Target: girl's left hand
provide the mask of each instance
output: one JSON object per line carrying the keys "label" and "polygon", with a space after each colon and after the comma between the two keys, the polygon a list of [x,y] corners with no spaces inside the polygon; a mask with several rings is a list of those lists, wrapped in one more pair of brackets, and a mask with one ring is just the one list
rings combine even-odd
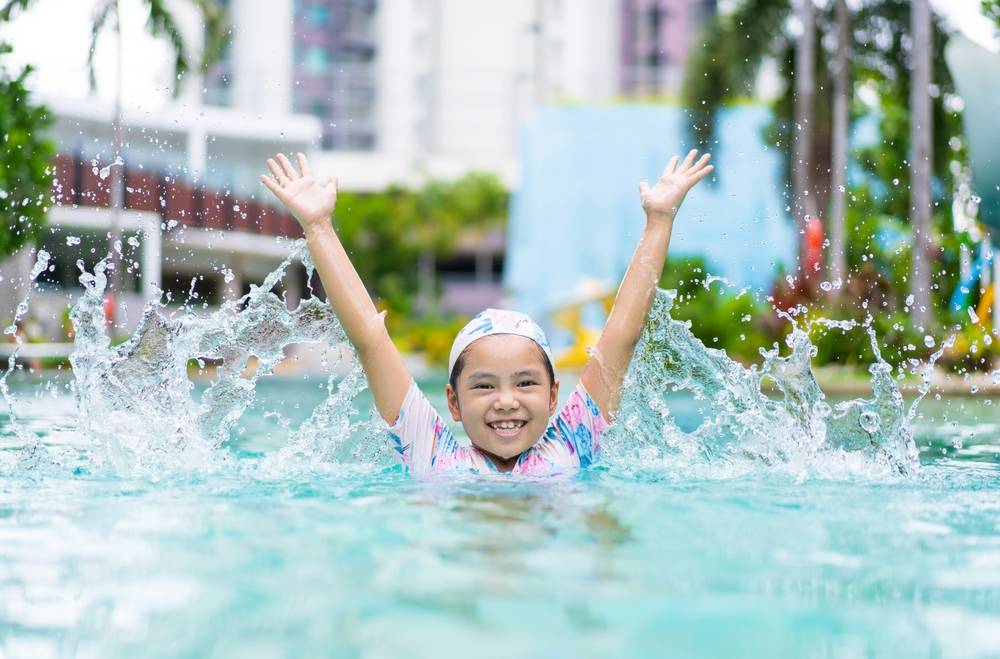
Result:
{"label": "girl's left hand", "polygon": [[658,180],[652,187],[644,181],[639,184],[642,205],[649,219],[660,219],[673,220],[687,192],[703,178],[714,169],[708,163],[710,154],[704,154],[696,163],[697,150],[692,149],[678,167],[679,156],[675,156],[671,159]]}

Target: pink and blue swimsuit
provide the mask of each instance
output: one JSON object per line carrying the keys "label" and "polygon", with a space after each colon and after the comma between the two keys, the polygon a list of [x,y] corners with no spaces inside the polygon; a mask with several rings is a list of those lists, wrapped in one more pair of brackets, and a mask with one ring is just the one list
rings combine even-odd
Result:
{"label": "pink and blue swimsuit", "polygon": [[[391,443],[399,458],[414,474],[423,475],[439,472],[456,471],[479,473],[499,473],[490,459],[473,446],[460,444],[444,420],[435,410],[416,384],[412,381],[396,422],[388,429]],[[609,426],[595,403],[583,386],[579,384],[539,440],[530,448],[521,454],[511,473],[538,476],[573,473],[592,464],[598,458],[602,439]]]}

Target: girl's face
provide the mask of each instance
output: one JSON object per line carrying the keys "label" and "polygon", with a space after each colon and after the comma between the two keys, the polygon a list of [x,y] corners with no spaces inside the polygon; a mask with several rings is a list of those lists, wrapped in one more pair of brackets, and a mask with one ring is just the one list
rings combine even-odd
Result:
{"label": "girl's face", "polygon": [[520,335],[496,334],[473,342],[464,354],[464,365],[457,383],[458,391],[446,384],[448,404],[455,421],[461,421],[473,445],[485,452],[502,471],[509,471],[516,463],[517,457],[541,438],[557,405],[559,381],[550,382],[543,357],[533,341]]}

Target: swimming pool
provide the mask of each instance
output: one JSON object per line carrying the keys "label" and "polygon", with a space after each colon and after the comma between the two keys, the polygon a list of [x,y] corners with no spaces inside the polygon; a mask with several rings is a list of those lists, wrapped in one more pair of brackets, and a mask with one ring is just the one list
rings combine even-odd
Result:
{"label": "swimming pool", "polygon": [[[823,396],[809,367],[814,348],[799,326],[755,367],[746,368],[698,342],[685,324],[670,318],[671,294],[658,296],[624,385],[622,405],[598,466],[578,475],[537,480],[506,476],[414,479],[392,462],[386,443],[366,414],[371,405],[360,369],[346,360],[323,376],[263,377],[290,343],[344,338],[330,308],[311,297],[293,310],[270,291],[285,265],[246,297],[206,316],[149,306],[139,330],[126,344],[112,348],[106,335],[101,271],[81,277],[86,289],[74,308],[73,376],[35,380],[1,377],[0,448],[0,657],[416,657],[903,656],[998,656],[1000,640],[1000,417],[991,399],[929,396],[916,408],[898,392],[899,372],[878,358],[871,368],[872,397],[836,401]],[[188,378],[190,359],[201,355],[219,362],[213,381],[195,386]],[[818,319],[830,331],[867,331],[877,356],[879,343],[870,329]],[[443,409],[443,378],[421,383],[433,402]],[[250,354],[261,364],[253,375],[243,371]]]}
{"label": "swimming pool", "polygon": [[[0,657],[166,657],[403,656],[552,657],[757,656],[762,657],[995,656],[1000,648],[1000,416],[987,399],[926,400],[914,428],[922,466],[909,476],[844,475],[823,478],[770,467],[685,474],[672,469],[594,469],[577,478],[545,482],[481,479],[421,482],[378,460],[262,468],[287,440],[283,427],[301,420],[327,396],[325,384],[307,380],[262,379],[226,462],[206,469],[116,477],[73,461],[75,404],[59,383],[11,382],[22,426],[44,435],[47,450],[24,453],[0,478]],[[706,412],[704,402],[673,393],[671,408],[680,426],[695,427]],[[3,454],[11,455],[17,440],[5,432]],[[444,381],[433,381],[424,390],[439,392]]]}

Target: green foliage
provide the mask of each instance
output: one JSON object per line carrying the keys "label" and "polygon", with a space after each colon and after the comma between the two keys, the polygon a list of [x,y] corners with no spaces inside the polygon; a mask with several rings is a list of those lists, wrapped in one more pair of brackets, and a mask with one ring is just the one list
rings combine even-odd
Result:
{"label": "green foliage", "polygon": [[791,6],[790,0],[746,0],[738,5],[733,12],[725,14],[718,13],[709,21],[704,30],[701,47],[692,49],[682,92],[682,98],[692,117],[690,128],[692,141],[704,149],[711,149],[716,142],[716,110],[727,102],[743,97],[751,97],[757,72],[765,56],[778,56],[789,43],[783,27]]}
{"label": "green foliage", "polygon": [[438,367],[446,367],[452,343],[457,335],[470,319],[461,315],[439,316],[425,316],[417,318],[400,314],[388,315],[387,326],[395,344],[403,353],[421,353],[430,365]]}
{"label": "green foliage", "polygon": [[[855,84],[874,91],[878,99],[877,115],[880,121],[881,143],[869,146],[855,155],[865,171],[871,174],[886,187],[882,212],[903,218],[909,215],[909,167],[907,159],[910,149],[910,73],[905,67],[910,57],[911,42],[908,36],[910,21],[910,3],[902,0],[882,0],[875,6],[863,5],[854,18],[855,34],[860,35],[861,43],[881,43],[880,47],[869,47],[856,62],[854,72]],[[944,56],[948,35],[935,19],[932,24],[933,62],[932,79],[937,90],[932,100],[934,200],[938,208],[950,206],[955,184],[951,161],[965,162],[967,158],[964,147],[953,148],[952,144],[961,144],[962,129],[960,113],[946,109],[945,100],[955,94],[955,87]]]}
{"label": "green foliage", "polygon": [[735,293],[717,283],[705,286],[708,269],[705,259],[701,257],[671,258],[666,265],[660,283],[660,288],[677,290],[674,306],[670,313],[675,320],[690,321],[692,333],[708,347],[725,350],[730,356],[746,363],[760,361],[760,348],[768,347],[779,338],[782,331],[782,324],[769,317],[770,313],[765,305],[758,302],[748,293]]}
{"label": "green foliage", "polygon": [[418,288],[417,266],[422,254],[428,251],[438,259],[451,254],[459,237],[466,231],[487,230],[505,223],[508,193],[496,177],[486,174],[472,173],[452,182],[432,181],[416,192],[397,187],[379,193],[340,193],[333,221],[338,234],[362,279],[387,308],[402,314],[409,314]]}
{"label": "green foliage", "polygon": [[993,20],[997,25],[998,29],[1000,29],[1000,0],[982,0],[982,11],[985,16]]}
{"label": "green foliage", "polygon": [[[873,196],[868,184],[853,188],[847,216],[847,253],[850,276],[839,296],[824,296],[810,304],[813,313],[808,318],[822,317],[834,320],[852,320],[862,325],[869,321],[878,339],[882,357],[894,367],[910,359],[925,360],[935,350],[924,343],[925,335],[932,334],[937,346],[956,324],[946,307],[958,283],[958,262],[961,246],[968,238],[943,231],[950,218],[943,210],[934,216],[935,239],[938,249],[932,265],[932,302],[940,330],[922,330],[914,325],[907,303],[910,266],[910,240],[908,227],[902,219],[883,212],[887,202]],[[819,364],[831,363],[867,367],[874,359],[868,335],[861,328],[845,331],[813,323],[810,334],[818,351],[815,361]],[[945,357],[940,363],[953,364],[962,361]]]}
{"label": "green foliage", "polygon": [[15,74],[10,73],[1,59],[12,50],[8,44],[0,44],[0,163],[0,213],[4,219],[0,226],[0,257],[10,255],[38,237],[44,223],[52,177],[49,167],[55,151],[54,145],[43,136],[52,121],[45,107],[33,105],[25,83],[31,71],[30,66]]}
{"label": "green foliage", "polygon": [[[792,4],[784,0],[741,0],[731,14],[717,16],[706,25],[701,48],[693,49],[685,80],[683,102],[692,116],[691,139],[709,148],[717,142],[715,115],[720,107],[744,98],[752,94],[754,79],[765,56],[776,58],[786,91],[773,102],[774,122],[765,132],[764,141],[777,147],[784,155],[784,178],[790,183],[794,120],[794,35],[791,31]],[[909,0],[866,0],[851,12],[851,79],[855,91],[863,85],[877,95],[882,142],[858,155],[865,169],[888,186],[895,179],[899,181],[894,207],[884,210],[898,217],[908,217],[908,169],[904,159],[909,152],[910,8]],[[947,34],[935,19],[932,28],[934,70],[931,76],[938,90],[933,102],[934,122],[933,143],[936,203],[948,207],[954,186],[950,161],[964,159],[964,150],[955,151],[950,145],[953,138],[962,134],[959,114],[946,111],[945,101],[955,90],[944,56]],[[813,117],[813,168],[810,174],[810,188],[818,191],[820,211],[826,208],[831,160],[833,66],[836,40],[817,39]],[[833,2],[816,7],[816,35],[837,34]],[[872,110],[856,103],[854,119]]]}

